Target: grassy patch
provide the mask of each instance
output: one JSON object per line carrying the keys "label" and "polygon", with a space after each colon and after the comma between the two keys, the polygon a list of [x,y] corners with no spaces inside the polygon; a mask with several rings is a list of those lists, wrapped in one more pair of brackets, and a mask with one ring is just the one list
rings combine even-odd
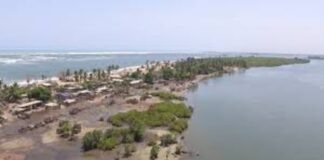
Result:
{"label": "grassy patch", "polygon": [[188,128],[188,123],[186,119],[179,119],[171,123],[170,127],[169,125],[169,130],[173,132],[180,133],[181,133]]}
{"label": "grassy patch", "polygon": [[[134,110],[127,112],[123,113],[119,113],[109,118],[108,121],[109,122],[115,126],[119,127],[125,125],[133,126],[135,122],[136,123],[142,123],[147,126],[152,127],[169,127],[173,129],[175,131],[181,130],[177,129],[174,128],[185,128],[182,126],[184,126],[183,121],[187,121],[187,119],[191,117],[192,112],[185,104],[181,103],[166,102],[162,102],[154,105],[148,110],[143,112],[141,112]],[[170,127],[170,123],[171,124],[175,127]],[[181,127],[176,126],[180,124]],[[178,123],[174,124],[173,123],[177,122]]]}
{"label": "grassy patch", "polygon": [[145,130],[143,126],[139,124],[131,128],[115,129],[117,128],[112,129],[108,129],[104,132],[99,130],[95,130],[91,132],[86,133],[82,140],[82,147],[84,151],[88,151],[94,149],[107,150],[111,150],[113,149],[117,146],[121,144],[127,144],[135,142],[141,142],[143,139]]}
{"label": "grassy patch", "polygon": [[247,67],[271,67],[284,65],[293,64],[308,63],[309,61],[310,60],[295,58],[286,58],[268,57],[240,57],[240,59],[244,60],[246,63]]}
{"label": "grassy patch", "polygon": [[153,96],[158,97],[162,99],[163,100],[175,100],[173,99],[178,100],[183,100],[184,98],[180,96],[178,96],[170,92],[166,92],[160,91],[162,92],[154,92],[150,94]]}

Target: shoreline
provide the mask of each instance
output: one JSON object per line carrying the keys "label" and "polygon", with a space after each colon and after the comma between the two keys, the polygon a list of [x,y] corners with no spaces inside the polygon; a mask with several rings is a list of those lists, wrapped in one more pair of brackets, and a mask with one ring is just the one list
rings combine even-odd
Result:
{"label": "shoreline", "polygon": [[[6,138],[9,134],[5,134],[6,136],[1,136],[0,141],[3,145],[0,145],[0,150],[5,151],[0,154],[0,159],[4,157],[15,160],[16,159],[20,160],[21,159],[25,159],[24,153],[26,149],[31,147],[36,145],[35,142],[32,142],[33,140],[29,138],[31,136],[17,135],[9,136],[9,139]],[[55,124],[51,124],[52,131],[48,132],[43,131],[45,135],[53,137],[52,138],[48,137],[44,139],[43,135],[42,140],[44,144],[40,146],[50,143],[63,141],[57,138],[53,138],[57,136],[52,132],[56,122],[53,123]],[[142,67],[143,66],[133,66],[129,67],[121,68],[117,70],[111,73],[115,75],[123,74],[123,72],[128,71],[133,72]],[[122,112],[125,112],[129,110],[134,109],[146,110],[149,105],[147,103],[144,108],[136,108],[136,106],[130,106],[126,108],[120,109],[115,110],[117,111],[112,111],[113,115],[114,114]],[[50,80],[60,81],[58,77],[52,77],[49,79],[31,81],[28,85],[40,85]],[[17,129],[18,125],[16,124],[19,119],[14,119],[3,125],[5,126],[0,127],[2,129],[7,130],[6,127],[11,127]],[[94,102],[100,105],[104,99],[105,95],[103,95],[95,98]],[[32,122],[39,121],[43,115],[37,115],[30,120]],[[71,106],[71,108],[78,108],[88,102],[78,102],[75,106]],[[148,103],[153,104],[162,101],[154,98],[153,101]],[[61,117],[56,113],[48,113],[47,117],[48,116],[55,116]],[[161,154],[164,155],[166,154],[166,149],[171,147],[167,147],[161,151]],[[178,95],[182,95],[186,90],[181,89],[181,92],[177,92]],[[18,138],[22,143],[19,144],[14,140]],[[123,102],[118,105],[128,105],[127,103]],[[89,129],[85,128],[80,135],[84,135],[84,131]],[[164,89],[170,87],[170,85],[166,85]],[[135,154],[135,156],[141,157],[142,155]],[[61,109],[54,111],[60,113]],[[172,145],[171,148],[175,149],[175,145]],[[156,130],[158,134],[162,131]],[[176,160],[179,158],[175,157],[172,159]],[[161,155],[159,159],[163,159]],[[88,128],[92,131],[93,129]],[[31,133],[35,131],[31,131]],[[144,154],[148,154],[147,152]],[[176,139],[180,140],[179,138]],[[175,83],[170,83],[173,84]],[[138,149],[141,150],[143,149]]]}
{"label": "shoreline", "polygon": [[[180,86],[181,89],[174,92],[173,93],[179,96],[184,96],[188,90],[191,85],[194,85],[205,79],[206,79],[217,76],[222,76],[220,75],[215,74],[211,74],[209,75],[201,75],[196,78],[196,79],[189,81],[187,81]],[[13,144],[17,142],[13,141],[9,141],[0,146],[0,150],[6,145],[11,146],[11,148],[8,152],[3,153],[6,154],[10,154],[10,150],[15,150],[21,148],[29,147],[34,145],[31,141],[30,139],[20,138],[20,141],[24,143],[17,145]],[[46,139],[42,138],[45,144],[50,143],[62,141],[61,139],[55,138],[55,134],[51,128],[52,131],[43,133],[48,136],[51,136],[52,138],[47,137]],[[165,158],[162,155],[166,155],[166,151],[171,148],[174,152],[176,144],[169,147],[166,147],[161,151],[161,156],[156,160],[161,160]],[[182,138],[185,134],[183,133],[177,136],[178,144],[180,144],[185,148],[187,148]],[[177,160],[182,159],[184,154],[190,154],[188,153],[192,151],[187,151],[185,150],[183,154],[179,156],[173,157],[169,157],[170,160]],[[122,109],[116,109],[118,110],[114,112],[116,113],[125,112],[132,109],[137,109],[133,107],[130,108]],[[153,100],[152,104],[159,102],[161,100]],[[81,135],[84,135],[85,133],[84,131],[90,130],[86,129],[83,130]],[[143,155],[137,154],[134,155],[137,156],[141,157]],[[147,155],[149,151],[145,151],[147,152],[142,154]],[[158,133],[162,132],[158,130],[154,130]],[[16,157],[22,157],[19,153]],[[79,102],[81,106],[84,102]],[[139,66],[135,66],[131,68],[138,67]],[[171,86],[169,84],[166,88]],[[142,110],[146,110],[145,108],[143,109],[139,109]],[[52,129],[54,126],[56,125],[52,125]],[[88,129],[93,130],[95,128],[91,129],[90,128]],[[146,149],[142,148],[144,149],[142,150],[148,150]],[[73,107],[76,108],[80,108],[78,107]],[[99,104],[101,103],[103,102],[99,102]],[[15,155],[16,154],[11,155],[11,156]],[[101,97],[102,98],[97,98],[99,99],[103,98]],[[8,147],[4,147],[7,148],[8,150]],[[39,118],[34,118],[37,119]],[[141,150],[143,149],[138,149]]]}
{"label": "shoreline", "polygon": [[[83,153],[79,150],[81,145],[80,143],[81,138],[86,132],[102,128],[112,128],[110,123],[107,127],[107,122],[98,121],[99,117],[107,118],[118,113],[125,112],[132,110],[145,111],[152,105],[164,101],[161,99],[156,97],[152,97],[147,100],[141,101],[135,104],[128,103],[127,100],[134,99],[140,99],[140,95],[145,92],[157,92],[162,91],[171,93],[179,96],[183,96],[187,93],[190,86],[195,85],[205,79],[207,79],[220,76],[237,71],[242,68],[234,66],[230,67],[226,65],[222,72],[216,72],[208,74],[201,74],[192,79],[180,81],[165,81],[168,83],[155,82],[147,91],[145,88],[132,86],[127,94],[114,96],[114,93],[108,93],[100,94],[92,100],[82,100],[68,107],[64,107],[57,110],[51,110],[34,114],[29,120],[12,119],[8,123],[1,127],[4,133],[0,133],[0,142],[5,145],[0,145],[0,152],[3,151],[0,155],[0,160],[3,156],[8,157],[7,153],[12,153],[12,156],[16,155],[21,156],[34,155],[34,157],[28,157],[37,160],[37,155],[42,154],[37,149],[43,148],[49,154],[56,154],[61,153],[64,159],[72,158],[83,159],[84,154],[93,153],[93,152]],[[66,119],[82,123],[82,132],[78,135],[78,139],[74,146],[65,146],[64,141],[55,135],[55,130],[58,123],[57,119]],[[32,124],[39,123],[39,121],[49,116],[51,117],[55,117],[52,122],[45,127],[43,127],[21,134],[17,133],[21,126],[28,126],[27,128]],[[178,144],[182,145],[185,148],[184,153],[178,156],[171,156],[175,160],[182,159],[188,155],[194,153],[194,151],[188,151],[184,139],[183,140],[184,133],[177,135]],[[119,69],[112,73],[112,75],[120,75],[124,72],[133,72],[144,66],[144,73],[146,73],[145,65],[133,66]],[[136,152],[133,157],[142,157],[148,157],[149,151],[147,145],[141,143],[137,145],[144,147]],[[98,160],[102,159],[102,154],[106,157],[114,158],[119,155],[110,151],[103,153],[100,151],[94,151],[95,154],[97,152],[101,153],[94,156],[99,156]],[[163,148],[161,152],[162,155],[168,155],[170,148],[171,147],[173,152],[177,148],[173,145],[170,147]],[[158,128],[156,129],[148,129],[152,131],[156,134],[160,134],[162,132],[170,132],[165,129]],[[16,139],[20,139],[20,141],[25,143],[17,144]],[[76,114],[71,115],[71,111],[76,109]],[[159,156],[157,160],[162,160],[164,157]],[[121,149],[122,148],[117,147],[119,154]],[[63,152],[61,149],[62,147],[66,149]],[[35,83],[39,85],[43,81]],[[114,104],[112,104],[112,100],[114,100]],[[49,151],[53,149],[54,147],[54,151]],[[36,135],[41,135],[40,137]]]}

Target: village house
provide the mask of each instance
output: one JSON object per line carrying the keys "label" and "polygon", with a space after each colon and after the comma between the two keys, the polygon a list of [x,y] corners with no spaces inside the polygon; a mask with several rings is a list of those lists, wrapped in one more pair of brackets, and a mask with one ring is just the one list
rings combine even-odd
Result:
{"label": "village house", "polygon": [[12,111],[13,114],[18,114],[23,113],[29,111],[30,111],[39,107],[42,105],[42,101],[36,100],[34,101],[29,102],[21,104],[20,104],[14,107]]}

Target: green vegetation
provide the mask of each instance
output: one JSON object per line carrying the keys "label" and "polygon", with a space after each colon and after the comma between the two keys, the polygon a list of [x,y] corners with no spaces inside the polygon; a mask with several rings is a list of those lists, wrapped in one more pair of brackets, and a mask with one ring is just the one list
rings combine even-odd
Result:
{"label": "green vegetation", "polygon": [[85,81],[81,84],[82,86],[82,87],[86,89],[91,90],[95,89],[96,85],[96,82],[94,81]]}
{"label": "green vegetation", "polygon": [[[293,59],[289,58],[284,58],[266,57],[240,57],[236,59],[241,59],[246,62],[246,66],[249,67],[269,67],[285,65],[292,64],[309,63],[309,60],[296,58]],[[232,59],[234,59],[233,57]]]}
{"label": "green vegetation", "polygon": [[[14,83],[14,84],[8,87],[7,85],[3,84],[1,85],[0,94],[0,100],[1,100],[9,102],[15,102],[20,99],[22,94],[26,92],[26,89],[25,88],[19,87],[17,83]],[[2,81],[1,83],[3,83]]]}
{"label": "green vegetation", "polygon": [[130,77],[134,79],[138,79],[142,78],[142,74],[140,70],[138,68],[136,71],[130,74]]}
{"label": "green vegetation", "polygon": [[133,124],[130,129],[131,129],[131,131],[133,134],[134,140],[137,142],[142,142],[144,138],[145,130],[145,126],[143,122],[137,121],[139,122],[134,123],[133,121]]}
{"label": "green vegetation", "polygon": [[84,151],[88,151],[94,149],[96,149],[99,143],[103,138],[103,132],[98,130],[95,130],[91,132],[87,132],[83,138],[82,141],[82,147]]}
{"label": "green vegetation", "polygon": [[145,93],[141,95],[140,100],[140,101],[144,101],[149,98],[150,98],[150,95],[147,93]]}
{"label": "green vegetation", "polygon": [[[2,117],[3,116],[3,111],[2,111],[2,108],[0,108],[0,124],[1,124],[5,122],[5,118]],[[1,107],[1,106],[0,106]]]}
{"label": "green vegetation", "polygon": [[144,75],[144,77],[143,81],[148,84],[154,84],[154,78],[153,71],[150,70],[149,72]]}
{"label": "green vegetation", "polygon": [[136,148],[135,145],[129,144],[125,144],[124,147],[124,157],[128,157],[132,156],[132,153],[135,152],[136,152]]}
{"label": "green vegetation", "polygon": [[171,123],[170,127],[169,125],[169,130],[173,132],[180,133],[181,133],[187,129],[188,127],[188,123],[186,119],[179,119]]}
{"label": "green vegetation", "polygon": [[145,130],[146,129],[141,126],[137,126],[133,128],[127,128],[119,129],[113,128],[115,129],[108,129],[104,132],[97,130],[95,130],[91,132],[86,133],[82,140],[82,147],[84,151],[88,151],[94,149],[107,150],[111,150],[115,148],[117,146],[121,144],[129,144],[135,142],[133,141],[139,142],[143,140],[143,138]]}
{"label": "green vegetation", "polygon": [[181,103],[166,102],[162,102],[151,106],[149,110],[142,112],[141,112],[134,110],[127,112],[123,113],[119,113],[109,118],[108,121],[115,126],[119,127],[123,125],[123,124],[127,124],[131,126],[138,123],[142,123],[147,126],[152,127],[160,127],[164,126],[169,127],[170,124],[178,119],[182,119],[181,118],[185,119],[190,118],[192,113],[191,111],[185,104]]}
{"label": "green vegetation", "polygon": [[176,138],[174,136],[170,134],[165,134],[167,135],[163,135],[160,139],[161,143],[160,145],[164,147],[168,147],[170,145],[177,143]]}
{"label": "green vegetation", "polygon": [[281,58],[255,57],[215,57],[213,58],[203,58],[199,59],[191,58],[187,58],[186,60],[178,61],[171,66],[166,66],[161,69],[158,74],[151,74],[154,75],[159,75],[159,77],[153,77],[156,79],[158,78],[166,80],[180,80],[193,79],[196,75],[216,73],[221,73],[226,72],[226,67],[235,67],[242,68],[255,67],[266,66],[264,67],[271,66],[277,66],[290,64],[303,63],[308,63],[309,60],[294,58],[295,59]]}
{"label": "green vegetation", "polygon": [[115,148],[119,143],[117,138],[113,137],[109,137],[111,138],[102,138],[97,145],[97,148],[101,150],[111,150]]}
{"label": "green vegetation", "polygon": [[60,135],[60,137],[65,138],[70,138],[70,140],[71,140],[75,137],[73,136],[81,132],[81,125],[76,123],[74,124],[73,125],[70,121],[64,120],[62,121],[60,121],[59,124],[58,129],[57,127],[56,133]]}
{"label": "green vegetation", "polygon": [[50,90],[44,87],[34,87],[36,88],[31,88],[33,89],[29,90],[27,94],[29,99],[33,98],[38,100],[47,101],[51,98],[51,94]]}
{"label": "green vegetation", "polygon": [[139,103],[139,102],[136,98],[132,98],[127,100],[126,99],[126,103],[130,104],[134,104],[132,105]]}
{"label": "green vegetation", "polygon": [[158,158],[158,154],[160,149],[159,146],[155,145],[154,145],[151,150],[150,153],[150,159],[153,160],[157,159]]}
{"label": "green vegetation", "polygon": [[224,67],[246,67],[246,62],[240,59],[222,58],[206,58],[198,59],[192,58],[188,58],[185,60],[179,61],[174,64],[173,64],[172,68],[168,67],[163,67],[161,70],[161,74],[163,79],[168,80],[182,80],[191,79],[195,78],[196,75],[203,74],[208,74],[218,72],[225,72]]}
{"label": "green vegetation", "polygon": [[[128,125],[128,127],[107,129],[104,133],[101,131],[96,130],[88,133],[83,137],[82,143],[82,147],[84,151],[95,149],[106,150],[110,150],[114,149],[117,145],[124,144],[130,144],[136,142],[141,142],[144,140],[145,130],[146,127],[168,127],[173,131],[177,133],[181,133],[187,126],[187,118],[190,118],[192,113],[190,109],[183,103],[163,102],[151,106],[149,110],[141,112],[135,110],[123,113],[118,113],[107,120],[115,126],[120,127],[124,125]],[[176,142],[175,137],[171,135],[166,135],[161,138],[161,146],[167,146]],[[129,148],[125,148],[125,156],[130,156]],[[62,123],[62,133],[65,133],[66,128],[70,128],[69,124],[65,127],[64,128]],[[156,145],[156,139],[152,143],[149,145]],[[156,153],[156,146],[154,151]]]}
{"label": "green vegetation", "polygon": [[176,148],[175,154],[178,155],[180,155],[182,151],[182,146],[178,145]]}
{"label": "green vegetation", "polygon": [[152,139],[148,141],[150,142],[147,143],[148,146],[152,146],[156,145],[156,141]]}
{"label": "green vegetation", "polygon": [[174,78],[175,73],[173,69],[172,68],[167,66],[168,67],[162,67],[161,71],[162,77],[164,80],[171,80],[172,78],[173,76]]}
{"label": "green vegetation", "polygon": [[159,92],[155,92],[150,94],[153,96],[155,96],[160,98],[164,100],[174,100],[172,99],[180,100],[184,100],[184,98],[180,96],[178,96],[170,92],[166,92],[161,91]]}

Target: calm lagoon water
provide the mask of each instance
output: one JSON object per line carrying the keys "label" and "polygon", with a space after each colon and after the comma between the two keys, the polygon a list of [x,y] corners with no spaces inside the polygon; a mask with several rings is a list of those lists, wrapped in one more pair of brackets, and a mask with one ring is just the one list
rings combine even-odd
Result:
{"label": "calm lagoon water", "polygon": [[[195,159],[204,160],[324,160],[324,61],[313,61],[309,64],[293,65],[269,68],[255,68],[220,77],[202,81],[197,88],[187,94],[188,102],[195,107],[195,112],[190,122],[190,126],[186,138],[189,147],[201,155]],[[212,56],[207,54],[122,54],[100,53],[23,53],[2,53],[0,55],[0,78],[8,82],[25,79],[27,77],[38,78],[43,74],[49,76],[55,75],[68,68],[73,69],[81,69],[103,68],[112,64],[117,64],[122,67],[143,64],[147,60],[175,60],[185,58],[189,56]]]}
{"label": "calm lagoon water", "polygon": [[190,123],[186,138],[189,147],[201,155],[193,159],[206,160],[324,160],[324,61],[313,61],[309,64],[293,65],[269,68],[256,68],[247,70],[217,78],[214,78],[201,82],[195,90],[191,91],[187,94],[189,104],[191,104],[195,107],[195,111]]}

